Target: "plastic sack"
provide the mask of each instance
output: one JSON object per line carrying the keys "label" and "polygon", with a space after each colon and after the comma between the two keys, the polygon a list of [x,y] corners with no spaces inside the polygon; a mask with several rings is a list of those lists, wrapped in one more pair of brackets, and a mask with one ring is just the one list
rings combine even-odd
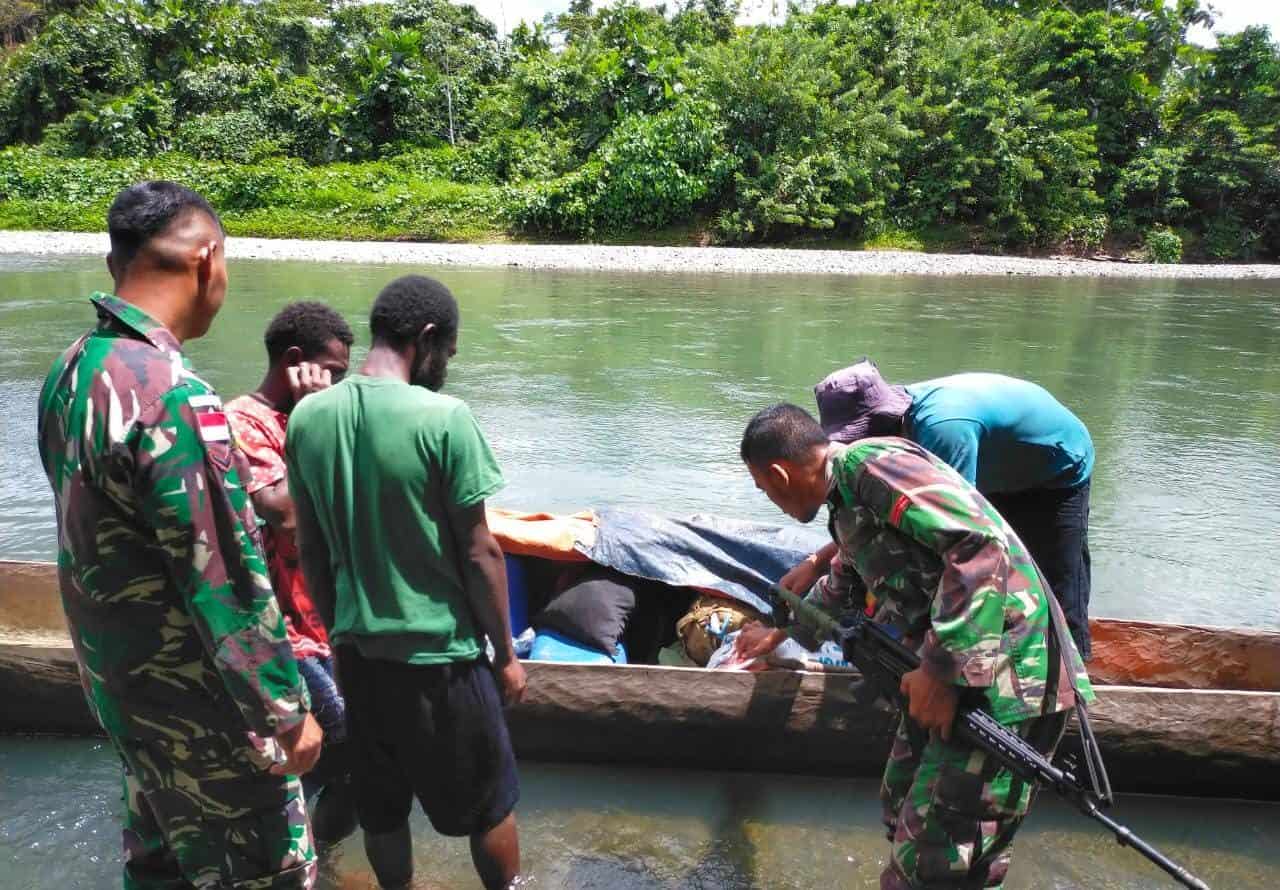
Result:
{"label": "plastic sack", "polygon": [[513,639],[513,648],[515,655],[519,658],[528,658],[532,650],[537,632],[531,627],[527,627]]}
{"label": "plastic sack", "polygon": [[830,641],[824,642],[817,652],[807,649],[795,640],[788,637],[773,652],[755,659],[745,660],[739,658],[735,651],[735,642],[740,632],[735,631],[724,637],[724,642],[709,658],[706,668],[716,670],[757,670],[767,667],[780,667],[815,671],[832,670],[839,671],[851,668],[838,645]]}

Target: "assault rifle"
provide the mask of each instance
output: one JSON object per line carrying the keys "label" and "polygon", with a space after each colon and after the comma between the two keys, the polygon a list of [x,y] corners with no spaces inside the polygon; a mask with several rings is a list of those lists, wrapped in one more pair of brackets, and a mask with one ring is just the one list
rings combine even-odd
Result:
{"label": "assault rifle", "polygon": [[[1026,782],[1048,786],[1087,816],[1105,826],[1122,846],[1130,846],[1184,886],[1193,890],[1208,890],[1208,885],[1100,810],[1111,804],[1110,786],[1083,706],[1077,710],[1092,788],[1080,782],[1070,770],[1058,767],[1027,742],[980,709],[961,703],[953,727],[953,737],[984,751]],[[858,669],[866,683],[882,697],[903,709],[906,700],[899,690],[902,677],[919,666],[921,658],[866,615],[855,612],[838,622],[789,591],[775,585],[770,589],[774,597],[784,601],[798,620],[841,644],[846,659]]]}

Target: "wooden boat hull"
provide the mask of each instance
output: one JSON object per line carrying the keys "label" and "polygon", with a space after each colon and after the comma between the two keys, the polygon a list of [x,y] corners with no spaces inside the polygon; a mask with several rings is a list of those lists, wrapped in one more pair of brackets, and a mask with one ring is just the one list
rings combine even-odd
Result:
{"label": "wooden boat hull", "polygon": [[[896,717],[874,705],[860,704],[851,696],[849,675],[783,671],[747,673],[638,665],[604,666],[530,662],[527,699],[508,714],[517,753],[527,759],[875,777],[882,769]],[[1098,682],[1099,701],[1091,713],[1115,785],[1120,790],[1280,800],[1280,634],[1104,620],[1095,624],[1097,654],[1091,670]],[[92,734],[100,732],[86,708],[70,643],[64,633],[50,565],[0,564],[0,733]],[[1239,688],[1185,688],[1208,680]],[[1141,662],[1126,666],[1126,654]]]}
{"label": "wooden boat hull", "polygon": [[[527,759],[878,777],[897,717],[876,707],[857,704],[851,695],[849,675],[780,671],[745,673],[645,666],[597,666],[529,662],[528,698],[508,714],[517,753]],[[1280,800],[1280,693],[1103,686],[1092,715],[1115,784],[1120,790]],[[100,732],[86,708],[71,648],[0,643],[0,733],[94,734]]]}

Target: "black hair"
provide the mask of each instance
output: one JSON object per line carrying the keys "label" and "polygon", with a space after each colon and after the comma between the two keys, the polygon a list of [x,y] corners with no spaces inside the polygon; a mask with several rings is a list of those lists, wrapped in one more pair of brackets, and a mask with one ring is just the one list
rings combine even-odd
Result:
{"label": "black hair", "polygon": [[398,347],[411,342],[427,324],[435,324],[441,336],[451,337],[457,332],[459,321],[459,310],[457,302],[447,287],[437,280],[422,275],[408,275],[394,280],[385,286],[374,301],[370,316],[371,337]]}
{"label": "black hair", "polygon": [[744,432],[740,448],[741,459],[748,465],[759,466],[781,460],[802,461],[815,447],[827,445],[829,440],[817,420],[801,407],[788,403],[780,403],[761,410],[751,419]]}
{"label": "black hair", "polygon": [[336,339],[349,347],[354,343],[354,337],[350,327],[340,314],[325,304],[314,301],[299,301],[287,305],[269,323],[264,336],[264,341],[269,359],[274,363],[291,347],[296,346],[301,350],[303,359],[310,359],[320,354],[331,340]]}
{"label": "black hair", "polygon": [[205,213],[223,231],[221,221],[216,212],[204,197],[192,190],[174,182],[157,180],[140,182],[126,188],[117,195],[109,209],[107,219],[112,254],[118,270],[125,268],[148,242],[167,229],[176,220],[192,212]]}

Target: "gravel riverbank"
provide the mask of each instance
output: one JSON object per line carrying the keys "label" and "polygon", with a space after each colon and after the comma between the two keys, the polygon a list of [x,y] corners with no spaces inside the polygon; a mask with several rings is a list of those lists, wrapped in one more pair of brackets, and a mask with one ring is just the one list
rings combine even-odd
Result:
{"label": "gravel riverbank", "polygon": [[[976,255],[936,254],[894,251],[854,251],[776,248],[715,248],[681,247],[322,241],[283,239],[230,238],[227,249],[230,258],[399,264],[466,267],[513,267],[533,269],[620,272],[855,275],[1022,276],[1211,279],[1280,279],[1280,264],[1228,265],[1163,265]],[[107,250],[106,234],[27,232],[0,232],[0,254],[75,255],[104,255]]]}

